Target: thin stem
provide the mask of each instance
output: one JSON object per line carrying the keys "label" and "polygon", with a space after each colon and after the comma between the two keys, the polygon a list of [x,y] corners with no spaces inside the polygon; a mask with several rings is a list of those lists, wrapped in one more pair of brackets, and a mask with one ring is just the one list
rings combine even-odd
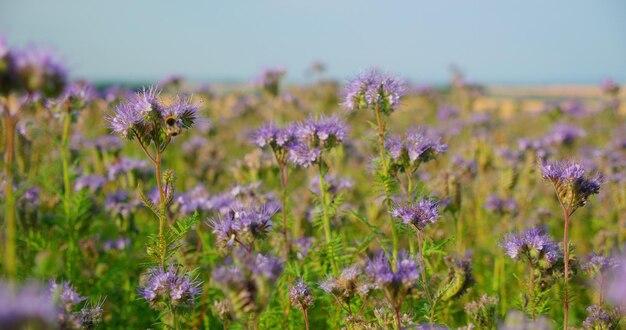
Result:
{"label": "thin stem", "polygon": [[[433,301],[428,288],[426,276],[426,266],[425,259],[423,255],[423,239],[422,232],[416,229],[418,241],[419,256],[420,256],[419,260],[420,266],[420,274],[422,281],[422,285],[426,294],[426,296],[433,309],[435,308],[432,305]],[[431,315],[430,323],[432,323],[434,316],[434,311]]]}
{"label": "thin stem", "polygon": [[401,330],[402,328],[400,314],[400,307],[396,307],[394,313],[395,311],[395,317],[397,325],[398,330]]}
{"label": "thin stem", "polygon": [[303,315],[305,323],[305,329],[308,330],[309,330],[309,325],[308,314],[307,309],[303,309]]}
{"label": "thin stem", "polygon": [[320,195],[322,210],[322,216],[325,238],[328,245],[328,248],[331,255],[330,258],[333,271],[336,275],[337,269],[334,253],[332,246],[332,236],[330,224],[330,220],[328,215],[327,206],[327,200],[326,189],[323,171],[323,162],[320,155],[319,168],[319,177]]}
{"label": "thin stem", "polygon": [[531,305],[531,316],[533,320],[536,318],[535,312],[535,308],[534,287],[534,281],[535,283],[534,274],[534,270],[531,266],[530,269],[530,284],[529,297]]}
{"label": "thin stem", "polygon": [[[379,145],[379,149],[381,161],[385,177],[388,178],[389,176],[389,170],[387,164],[385,153],[384,145],[385,141],[385,124],[383,120],[380,107],[376,106],[375,110],[377,121],[378,127]],[[385,186],[385,192],[387,212],[389,216],[392,234],[393,250],[393,257],[392,264],[394,272],[396,269],[396,262],[398,255],[398,243],[397,230],[395,222],[390,213],[390,206],[391,198],[389,190],[386,183]]]}
{"label": "thin stem", "polygon": [[10,114],[8,109],[5,109],[5,123],[6,135],[4,161],[5,159],[5,184],[4,186],[6,199],[5,200],[6,238],[5,247],[5,261],[6,273],[9,278],[15,277],[16,273],[16,229],[15,206],[15,198],[13,186],[14,145],[16,119]]}
{"label": "thin stem", "polygon": [[[75,226],[73,217],[71,215],[71,190],[69,174],[69,158],[70,158],[68,145],[69,141],[71,117],[70,108],[68,107],[63,119],[63,127],[61,145],[61,150],[62,166],[64,189],[64,210],[69,239],[69,244],[68,257],[66,261],[68,264],[72,262],[72,259],[76,254],[78,250],[76,239]],[[69,273],[71,279],[72,269],[75,267],[69,267]]]}
{"label": "thin stem", "polygon": [[564,279],[565,283],[564,300],[564,330],[568,329],[569,303],[569,296],[568,298],[569,290],[569,253],[568,234],[569,228],[570,214],[565,207],[563,208],[565,221],[564,232],[563,244],[564,248]]}
{"label": "thin stem", "polygon": [[282,233],[285,246],[284,247],[284,252],[285,258],[288,258],[290,253],[291,247],[287,232],[288,223],[287,204],[287,190],[288,176],[286,164],[284,162],[284,158],[285,152],[283,151],[280,156],[275,151],[275,156],[278,164],[280,177],[281,187],[282,218],[283,224]]}

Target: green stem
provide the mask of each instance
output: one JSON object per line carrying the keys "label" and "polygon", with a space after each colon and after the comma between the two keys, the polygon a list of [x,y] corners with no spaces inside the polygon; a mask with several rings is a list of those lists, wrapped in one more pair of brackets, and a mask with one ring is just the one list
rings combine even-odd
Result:
{"label": "green stem", "polygon": [[10,114],[8,109],[5,109],[5,128],[6,132],[5,149],[5,187],[4,185],[6,199],[5,200],[6,238],[5,245],[5,261],[6,273],[9,278],[15,277],[16,273],[16,229],[15,206],[15,198],[13,186],[14,144],[16,119]]}
{"label": "green stem", "polygon": [[[165,239],[164,235],[165,223],[166,212],[167,212],[165,204],[165,193],[163,189],[161,169],[161,151],[157,150],[154,162],[155,166],[155,174],[157,183],[157,187],[159,192],[161,214],[159,216],[159,231],[158,236],[161,243],[165,245]],[[161,265],[163,268],[165,261],[165,256],[167,247],[163,245],[163,254],[161,257]]]}
{"label": "green stem", "polygon": [[564,248],[564,280],[565,284],[564,299],[564,329],[567,330],[568,328],[569,304],[569,282],[569,252],[568,235],[569,227],[570,215],[569,211],[565,208],[563,208],[565,221],[564,230],[563,246]]}
{"label": "green stem", "polygon": [[76,228],[71,212],[71,195],[72,191],[70,183],[70,176],[69,172],[70,160],[69,144],[71,115],[71,108],[68,107],[63,119],[63,127],[61,145],[61,153],[63,178],[64,192],[64,211],[69,239],[68,253],[66,261],[68,265],[68,272],[70,279],[74,276],[72,271],[75,267],[70,266],[74,262],[74,258],[77,254],[79,250],[77,241]]}
{"label": "green stem", "polygon": [[330,224],[330,220],[328,215],[327,206],[327,200],[326,189],[323,171],[323,162],[320,155],[319,168],[319,177],[320,195],[322,210],[322,216],[324,232],[326,241],[328,245],[333,273],[337,274],[337,267],[334,258],[335,258],[333,249],[332,248],[332,236]]}
{"label": "green stem", "polygon": [[[378,105],[375,109],[378,127],[379,145],[379,149],[381,161],[385,178],[389,178],[389,171],[385,154],[385,150],[384,146],[385,140],[385,124],[383,120],[381,110]],[[392,265],[395,272],[396,268],[396,262],[398,255],[398,238],[396,225],[394,220],[390,212],[391,204],[390,206],[391,199],[391,195],[389,190],[387,184],[385,184],[385,195],[386,201],[385,201],[391,227],[392,234],[393,250],[393,256]]]}

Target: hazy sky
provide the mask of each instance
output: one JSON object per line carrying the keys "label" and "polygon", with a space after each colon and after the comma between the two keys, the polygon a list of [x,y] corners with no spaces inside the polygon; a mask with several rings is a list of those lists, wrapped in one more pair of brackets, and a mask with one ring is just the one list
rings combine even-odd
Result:
{"label": "hazy sky", "polygon": [[4,35],[12,46],[43,45],[61,54],[74,76],[98,80],[153,81],[172,74],[180,74],[193,79],[211,81],[222,80],[249,81],[264,66],[282,65],[288,69],[291,81],[304,81],[304,70],[315,60],[327,63],[329,75],[342,80],[370,66],[377,66],[418,82],[441,82],[449,78],[449,64],[459,65],[470,79],[490,83],[597,83],[608,75],[621,82],[626,82],[626,0],[549,0],[503,1],[433,0],[429,1],[311,0],[188,1],[108,0],[0,0],[0,35]]}

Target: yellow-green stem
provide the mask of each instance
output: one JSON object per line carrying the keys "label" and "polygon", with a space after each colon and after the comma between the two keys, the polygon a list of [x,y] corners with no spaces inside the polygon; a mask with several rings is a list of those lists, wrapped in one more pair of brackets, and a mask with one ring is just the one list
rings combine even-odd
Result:
{"label": "yellow-green stem", "polygon": [[336,274],[337,270],[336,264],[334,258],[335,258],[334,253],[332,246],[332,234],[330,224],[330,220],[328,216],[326,190],[323,171],[323,162],[320,156],[319,169],[319,174],[320,196],[320,200],[322,208],[322,216],[324,232],[326,241],[328,245],[333,273]]}
{"label": "yellow-green stem", "polygon": [[6,221],[5,234],[5,267],[6,275],[10,278],[15,277],[16,273],[16,244],[15,246],[16,234],[15,203],[15,198],[13,186],[13,174],[15,125],[15,118],[9,114],[8,109],[5,109],[5,128],[6,132],[5,149],[5,187],[5,217]]}

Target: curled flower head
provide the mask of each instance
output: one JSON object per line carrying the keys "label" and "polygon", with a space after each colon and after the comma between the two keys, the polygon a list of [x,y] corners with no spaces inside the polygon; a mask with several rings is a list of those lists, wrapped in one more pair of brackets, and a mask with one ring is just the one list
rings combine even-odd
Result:
{"label": "curled flower head", "polygon": [[59,301],[65,309],[67,311],[71,311],[75,305],[85,300],[86,298],[79,295],[73,286],[69,281],[65,281],[59,284],[53,281],[50,281],[50,290],[53,295],[58,297]]}
{"label": "curled flower head", "polygon": [[323,116],[318,119],[310,118],[296,126],[295,133],[301,142],[309,145],[310,147],[315,148],[329,149],[341,143],[347,137],[347,126],[341,118],[337,116],[328,117]]}
{"label": "curled flower head", "polygon": [[63,66],[58,62],[50,52],[45,51],[38,49],[26,49],[26,50],[10,52],[9,56],[11,57],[9,70],[13,71],[12,75],[15,79],[14,84],[19,89],[31,93],[41,92],[45,97],[56,97],[62,93],[67,83],[67,72]]}
{"label": "curled flower head", "polygon": [[583,206],[587,203],[589,196],[599,193],[601,183],[601,179],[598,175],[592,178],[586,176],[586,169],[580,164],[573,162],[552,162],[542,165],[542,176],[544,180],[550,182],[554,186],[558,198],[562,206],[571,216],[578,208]]}
{"label": "curled flower head", "polygon": [[562,258],[562,253],[558,244],[550,236],[546,234],[543,228],[530,228],[519,234],[508,234],[500,244],[500,245],[511,258],[515,260],[520,260],[524,259],[528,260],[533,267],[540,268],[545,270],[551,268],[556,262]]}
{"label": "curled flower head", "polygon": [[597,254],[595,252],[586,257],[586,261],[581,265],[581,269],[589,274],[589,275],[594,276],[600,274],[604,274],[609,272],[616,267],[620,266],[618,262],[614,257],[610,256],[605,256]]}
{"label": "curled flower head", "polygon": [[144,284],[139,289],[140,295],[155,309],[163,308],[164,306],[185,307],[193,305],[196,297],[201,293],[201,281],[190,273],[184,273],[178,266],[171,266],[166,270],[160,267],[156,267],[149,269],[145,275]]}
{"label": "curled flower head", "polygon": [[300,278],[294,285],[290,287],[289,292],[289,299],[293,306],[298,308],[302,310],[306,310],[310,308],[314,305],[314,300],[309,288],[307,284],[305,284]]}
{"label": "curled flower head", "polygon": [[382,113],[388,115],[396,109],[400,101],[401,96],[405,95],[406,89],[403,81],[391,75],[384,74],[375,69],[371,69],[349,82],[345,88],[344,100],[342,105],[350,110],[355,110],[368,108],[374,110],[378,108]]}
{"label": "curled flower head", "polygon": [[296,143],[289,147],[288,152],[288,158],[291,163],[296,166],[307,168],[313,165],[318,163],[322,151],[318,148],[311,148],[307,145],[303,143]]}
{"label": "curled flower head", "polygon": [[429,224],[435,223],[439,215],[439,207],[437,202],[431,200],[423,199],[416,202],[399,206],[393,209],[391,213],[394,218],[401,219],[405,224],[414,226],[417,230],[422,230]]}
{"label": "curled flower head", "polygon": [[474,283],[474,279],[472,275],[471,260],[470,256],[468,254],[462,258],[457,258],[448,256],[443,259],[448,267],[448,272],[439,290],[438,295],[442,301],[447,301],[462,296]]}

